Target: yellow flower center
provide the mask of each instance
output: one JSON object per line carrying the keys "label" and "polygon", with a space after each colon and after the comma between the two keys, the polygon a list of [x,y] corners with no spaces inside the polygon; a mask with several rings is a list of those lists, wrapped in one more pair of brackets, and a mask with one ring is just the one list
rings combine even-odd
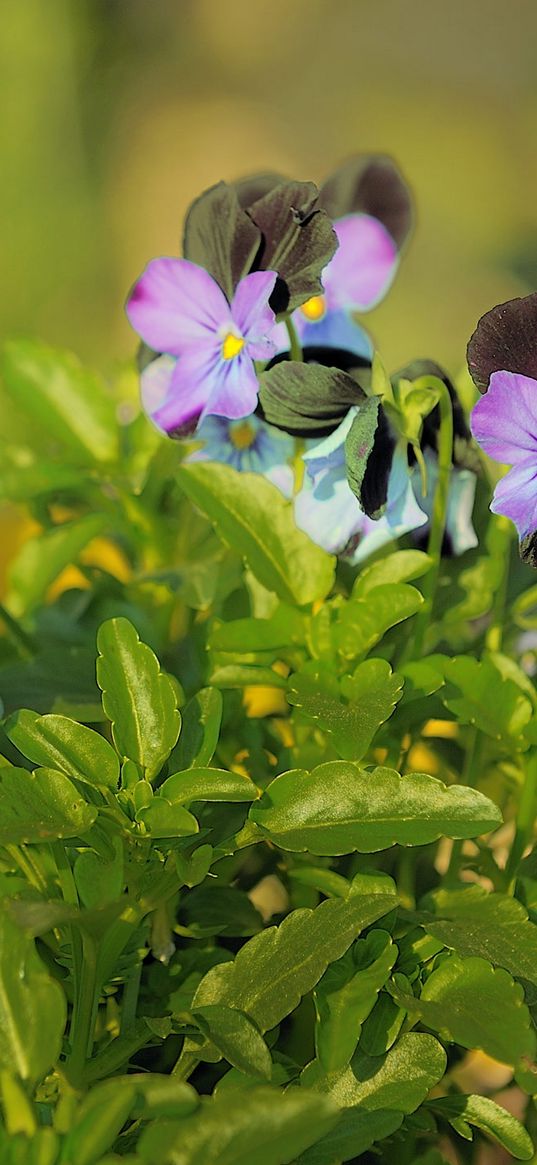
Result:
{"label": "yellow flower center", "polygon": [[230,332],[223,338],[222,347],[222,357],[226,360],[230,360],[240,353],[244,346],[246,340]]}
{"label": "yellow flower center", "polygon": [[320,295],[312,297],[302,304],[300,310],[307,320],[311,322],[317,322],[324,317],[326,309],[326,303],[324,295]]}
{"label": "yellow flower center", "polygon": [[232,445],[237,449],[242,451],[249,448],[254,444],[256,436],[256,431],[252,425],[246,419],[233,426],[230,426],[229,435]]}

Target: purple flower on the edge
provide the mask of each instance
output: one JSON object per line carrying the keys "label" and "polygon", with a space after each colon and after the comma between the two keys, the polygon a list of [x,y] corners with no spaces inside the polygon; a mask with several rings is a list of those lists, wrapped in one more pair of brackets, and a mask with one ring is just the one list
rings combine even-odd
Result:
{"label": "purple flower on the edge", "polygon": [[[368,335],[353,319],[350,313],[370,311],[384,296],[389,289],[398,265],[398,250],[396,244],[383,224],[371,215],[361,213],[347,215],[333,223],[338,240],[338,249],[322,273],[323,294],[311,298],[294,311],[292,318],[299,338],[303,346],[324,346],[340,348],[368,357],[373,353]],[[274,333],[280,352],[288,348],[288,338],[284,325],[279,325]]]}
{"label": "purple flower on the edge", "polygon": [[193,430],[201,419],[210,414],[237,420],[254,412],[257,403],[258,383],[253,360],[268,360],[276,349],[270,338],[275,316],[268,304],[276,279],[276,272],[260,271],[249,274],[240,281],[230,304],[216,281],[201,267],[185,259],[162,258],[151,261],[134,287],[127,304],[127,313],[130,323],[147,345],[157,351],[177,358],[164,392],[164,396],[151,416],[156,425],[165,432]]}
{"label": "purple flower on the edge", "polygon": [[494,512],[510,518],[516,526],[522,543],[535,532],[537,525],[537,380],[518,373],[501,370],[492,372],[487,393],[477,403],[472,412],[471,427],[474,437],[489,456],[512,467],[497,484],[490,509]]}

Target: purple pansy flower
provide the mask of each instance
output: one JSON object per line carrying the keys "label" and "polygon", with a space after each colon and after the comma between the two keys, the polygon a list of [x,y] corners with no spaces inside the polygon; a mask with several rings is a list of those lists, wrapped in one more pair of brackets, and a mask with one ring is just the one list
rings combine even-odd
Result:
{"label": "purple pansy flower", "polygon": [[[354,321],[350,313],[369,311],[384,297],[394,277],[398,262],[398,252],[396,244],[383,224],[370,214],[348,214],[333,224],[340,246],[322,273],[323,294],[310,298],[293,313],[292,319],[302,346],[323,346],[343,349],[367,358],[371,357],[373,349],[367,332]],[[273,333],[279,351],[287,350],[289,343],[285,325],[280,324]]]}
{"label": "purple pansy flower", "polygon": [[485,452],[494,459],[512,467],[497,484],[490,509],[494,512],[510,518],[516,526],[522,542],[537,529],[537,380],[519,373],[500,370],[492,373],[487,393],[474,406],[471,421],[472,433]]}
{"label": "purple pansy flower", "polygon": [[257,403],[258,383],[253,360],[268,360],[275,350],[270,334],[274,325],[274,314],[268,304],[276,279],[276,272],[256,271],[239,280],[231,305],[216,282],[202,267],[185,259],[162,258],[151,261],[135,285],[127,304],[127,315],[132,326],[150,348],[176,358],[158,404],[150,414],[156,425],[166,433],[194,428],[209,413],[237,420],[254,412]]}
{"label": "purple pansy flower", "polygon": [[[186,457],[188,461],[213,461],[227,463],[241,472],[254,472],[264,476],[279,488],[286,497],[290,497],[293,491],[294,473],[291,463],[295,455],[296,448],[294,438],[264,422],[254,415],[233,420],[218,416],[207,416],[200,423],[195,435],[195,442],[203,443]],[[155,415],[167,394],[176,363],[174,357],[163,355],[149,364],[141,374],[141,392],[144,409],[150,415]]]}

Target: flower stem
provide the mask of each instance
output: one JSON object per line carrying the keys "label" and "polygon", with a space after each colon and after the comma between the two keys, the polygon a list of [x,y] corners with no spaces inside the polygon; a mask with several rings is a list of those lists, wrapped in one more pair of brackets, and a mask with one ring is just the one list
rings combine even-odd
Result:
{"label": "flower stem", "polygon": [[499,561],[501,572],[499,583],[494,596],[494,600],[491,612],[491,621],[486,633],[485,645],[488,650],[497,652],[501,650],[509,573],[509,566],[512,526],[509,520],[502,516],[493,516],[492,525],[487,541],[495,559]]}
{"label": "flower stem", "polygon": [[537,750],[532,750],[528,757],[524,785],[522,791],[517,815],[515,835],[506,865],[505,872],[510,891],[513,892],[517,870],[525,849],[532,836],[537,805]]}
{"label": "flower stem", "polygon": [[293,323],[290,315],[285,315],[285,321],[290,343],[290,359],[294,361],[303,362],[303,354],[302,349],[295,326]]}
{"label": "flower stem", "polygon": [[443,383],[435,379],[435,387],[439,394],[440,423],[438,433],[438,478],[434,496],[432,517],[427,552],[432,560],[432,567],[424,578],[423,593],[424,602],[417,616],[414,628],[413,652],[416,659],[422,654],[423,642],[431,617],[439,572],[442,546],[446,522],[448,495],[452,462],[453,436],[453,417],[451,400],[447,389]]}

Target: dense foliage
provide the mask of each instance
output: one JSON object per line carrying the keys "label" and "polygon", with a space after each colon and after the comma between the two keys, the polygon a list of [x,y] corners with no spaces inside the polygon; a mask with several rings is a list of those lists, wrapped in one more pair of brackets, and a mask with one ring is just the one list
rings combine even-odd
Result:
{"label": "dense foliage", "polygon": [[[370,1159],[428,1165],[476,1160],[483,1135],[520,1160],[531,1160],[537,1086],[537,869],[532,850],[537,778],[535,588],[530,567],[518,560],[508,517],[487,508],[500,471],[472,443],[467,419],[477,395],[466,373],[454,384],[436,364],[422,359],[389,378],[357,318],[387,289],[410,225],[410,201],[396,169],[383,159],[344,166],[321,190],[264,176],[256,184],[218,185],[194,204],[187,221],[184,260],[178,276],[196,279],[215,311],[199,340],[195,287],[180,286],[184,332],[143,275],[128,304],[151,305],[149,335],[142,319],[142,398],[160,430],[140,411],[136,370],[120,367],[106,382],[68,355],[22,339],[5,345],[2,365],[0,495],[26,508],[29,533],[12,565],[0,649],[0,892],[0,1152],[5,1165],[248,1165],[329,1165]],[[332,255],[343,254],[349,220],[352,246],[379,245],[367,281]],[[498,357],[497,326],[490,373],[528,377]],[[488,320],[471,349],[482,371]],[[251,451],[260,433],[271,440],[255,460]]]}

